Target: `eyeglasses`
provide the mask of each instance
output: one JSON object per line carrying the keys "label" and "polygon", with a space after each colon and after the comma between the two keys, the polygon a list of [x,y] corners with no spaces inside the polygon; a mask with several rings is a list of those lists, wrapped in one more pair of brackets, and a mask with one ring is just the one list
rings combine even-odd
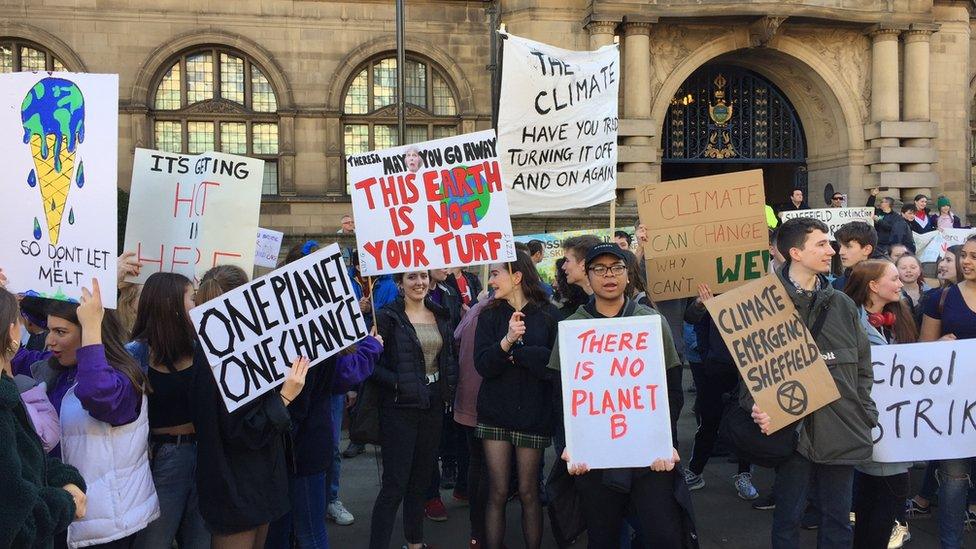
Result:
{"label": "eyeglasses", "polygon": [[613,276],[619,276],[623,274],[627,271],[627,266],[623,264],[615,264],[610,266],[602,265],[596,265],[589,268],[589,271],[598,276],[606,276],[607,272],[611,272]]}
{"label": "eyeglasses", "polygon": [[843,197],[841,196],[835,196],[831,198],[833,199],[831,200],[835,201],[839,201],[843,200]]}

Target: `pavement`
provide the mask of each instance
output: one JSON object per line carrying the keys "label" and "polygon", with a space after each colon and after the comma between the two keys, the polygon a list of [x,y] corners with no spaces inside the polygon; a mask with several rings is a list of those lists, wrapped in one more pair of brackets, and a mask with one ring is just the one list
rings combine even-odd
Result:
{"label": "pavement", "polygon": [[[750,502],[739,499],[732,484],[732,478],[737,466],[726,457],[715,457],[710,460],[704,472],[706,487],[692,492],[701,548],[763,549],[769,547],[769,534],[773,512],[752,510]],[[368,547],[370,514],[374,499],[380,488],[381,470],[378,447],[368,446],[366,452],[355,458],[342,460],[340,498],[356,519],[354,525],[338,526],[330,522],[328,528],[331,549],[356,549]],[[448,511],[448,521],[438,523],[425,519],[425,541],[438,549],[466,549],[468,545],[468,507],[451,497],[451,491],[442,491],[442,498]],[[937,517],[910,521],[911,539],[905,549],[935,549],[939,547]],[[686,400],[678,426],[679,452],[684,460],[689,460],[696,426],[692,410],[695,394],[686,392]],[[512,549],[523,547],[520,526],[520,506],[517,500],[509,503],[507,510],[506,546]],[[756,468],[754,482],[761,496],[768,494],[773,482],[773,473],[770,469]],[[816,531],[802,531],[801,544],[803,548],[816,548]],[[400,547],[404,540],[399,516],[391,547]],[[543,548],[557,548],[550,534],[546,517]],[[976,532],[967,532],[963,544],[976,547]],[[914,486],[921,483],[922,469],[913,469],[912,474]],[[551,448],[547,452],[546,463],[551,464],[556,457]],[[684,378],[686,386],[690,384],[691,373],[686,370]],[[579,540],[574,547],[582,549],[586,547],[585,541]],[[345,432],[341,448],[346,449]]]}

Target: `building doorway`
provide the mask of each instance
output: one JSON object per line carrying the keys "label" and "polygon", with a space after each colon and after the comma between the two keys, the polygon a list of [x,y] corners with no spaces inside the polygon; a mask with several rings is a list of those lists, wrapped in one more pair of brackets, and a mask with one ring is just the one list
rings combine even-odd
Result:
{"label": "building doorway", "polygon": [[766,203],[776,205],[786,201],[791,190],[800,188],[807,197],[807,149],[803,128],[794,106],[776,86],[759,74],[744,68],[726,64],[706,64],[694,72],[682,85],[671,100],[662,132],[662,181],[665,181],[754,169],[763,169]]}

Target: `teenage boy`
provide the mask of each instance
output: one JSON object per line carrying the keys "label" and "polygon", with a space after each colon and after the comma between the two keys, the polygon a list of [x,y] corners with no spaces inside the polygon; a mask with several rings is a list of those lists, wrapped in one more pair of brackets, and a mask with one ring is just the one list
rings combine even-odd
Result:
{"label": "teenage boy", "polygon": [[[631,509],[635,509],[645,546],[668,549],[679,549],[687,546],[695,535],[690,495],[676,465],[680,458],[674,449],[671,459],[658,459],[648,468],[589,470],[585,464],[574,464],[568,472],[578,476],[574,487],[580,495],[581,511],[588,531],[589,547],[593,549],[620,548],[620,533],[624,519]],[[628,279],[626,256],[617,244],[603,243],[590,249],[584,260],[585,273],[594,298],[566,320],[659,315],[654,310],[631,300],[625,295]],[[662,327],[665,367],[669,369],[682,367],[668,324],[662,317]],[[560,370],[558,337],[549,361],[549,368]],[[563,451],[562,458],[569,463],[570,457]],[[557,399],[562,396],[557,390]]]}
{"label": "teenage boy", "polygon": [[[853,466],[871,458],[873,448],[871,430],[877,423],[878,412],[870,395],[873,379],[870,344],[858,320],[858,309],[850,298],[827,283],[826,276],[834,253],[828,238],[828,227],[819,220],[806,218],[789,220],[780,227],[776,243],[787,261],[778,273],[802,320],[808,328],[820,327],[814,337],[840,395],[839,399],[807,416],[798,423],[798,443],[792,457],[776,468],[775,494],[776,500],[771,537],[773,549],[793,549],[800,546],[799,530],[811,484],[820,508],[818,543],[819,549],[852,547],[853,534],[849,518],[852,500]],[[770,418],[753,401],[747,390],[740,393],[740,404],[752,411],[752,417],[764,432],[769,428]]]}
{"label": "teenage boy", "polygon": [[910,223],[915,219],[915,208],[913,204],[906,204],[902,206],[900,215],[894,213],[885,217],[883,221],[890,234],[889,235],[886,249],[879,250],[889,252],[896,246],[901,245],[907,248],[913,253],[915,253],[915,244],[912,229]]}
{"label": "teenage boy", "polygon": [[835,231],[835,238],[839,246],[839,253],[844,272],[832,282],[834,288],[843,291],[848,275],[856,264],[868,259],[883,257],[877,252],[878,235],[873,227],[864,222],[855,221],[845,224]]}

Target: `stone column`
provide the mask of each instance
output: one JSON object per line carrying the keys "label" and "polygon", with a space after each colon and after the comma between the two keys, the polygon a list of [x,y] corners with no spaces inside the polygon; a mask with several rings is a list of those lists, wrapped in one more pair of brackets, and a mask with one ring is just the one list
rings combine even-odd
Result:
{"label": "stone column", "polygon": [[[935,29],[927,25],[913,25],[903,36],[904,51],[903,90],[904,101],[903,108],[903,120],[907,122],[913,121],[928,122],[930,118],[930,38]],[[931,147],[930,140],[926,138],[912,138],[903,140],[902,146],[927,149]],[[918,194],[931,195],[931,189],[926,187],[902,188],[903,199],[913,198]],[[903,165],[903,172],[931,172],[931,163],[914,163]]]}
{"label": "stone column", "polygon": [[[898,121],[900,116],[899,97],[899,48],[898,37],[902,30],[878,26],[869,32],[872,42],[871,93],[871,105],[870,114],[872,123]],[[880,136],[870,140],[870,148],[880,150],[885,147],[896,147],[900,145],[899,139]],[[878,162],[870,165],[870,173],[875,174],[901,171],[898,163],[886,163]]]}
{"label": "stone column", "polygon": [[613,43],[616,29],[618,23],[614,21],[605,21],[592,19],[584,26],[589,33],[590,39],[589,46],[591,50],[595,50]]}
{"label": "stone column", "polygon": [[[651,64],[650,55],[650,32],[652,23],[645,21],[635,21],[625,17],[623,25],[624,37],[623,76],[624,94],[623,118],[648,120],[651,116],[652,101],[650,85]],[[630,162],[624,164],[622,170],[628,172],[651,172],[651,162]],[[649,145],[653,142],[649,136],[624,137],[624,145]]]}

